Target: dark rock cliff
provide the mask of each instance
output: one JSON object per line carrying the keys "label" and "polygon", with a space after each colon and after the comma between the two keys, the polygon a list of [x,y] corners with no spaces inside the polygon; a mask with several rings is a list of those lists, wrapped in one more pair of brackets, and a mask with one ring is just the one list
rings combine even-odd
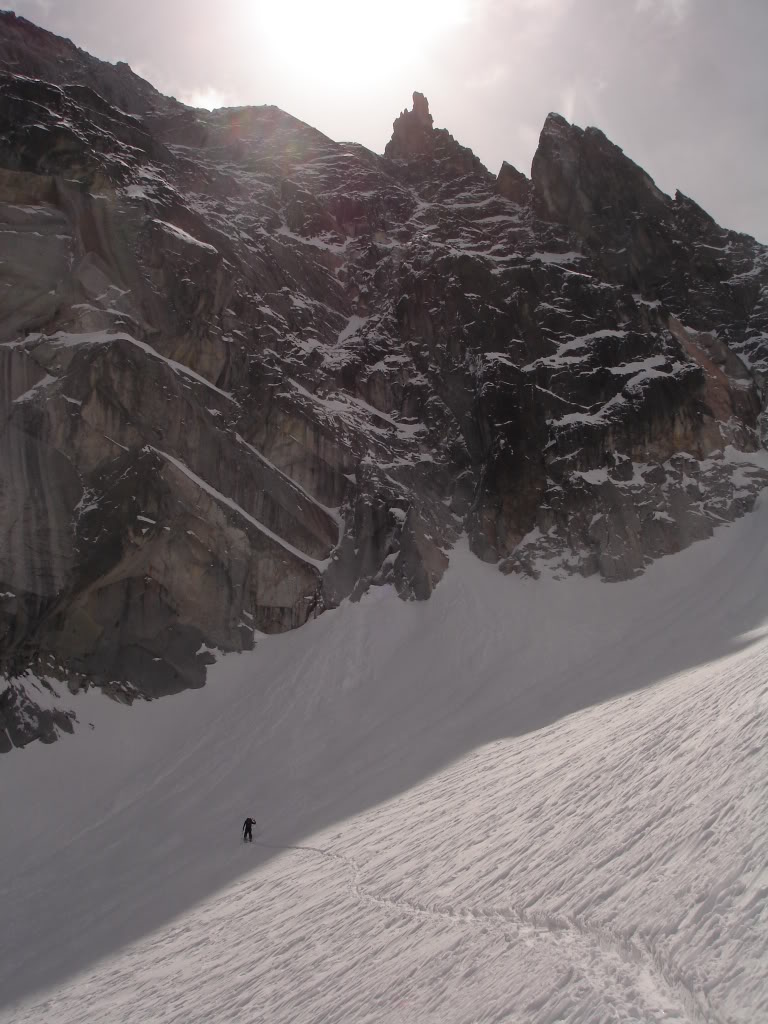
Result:
{"label": "dark rock cliff", "polygon": [[[749,510],[768,477],[758,463],[768,341],[768,255],[752,238],[722,229],[686,196],[669,197],[597,129],[580,130],[553,113],[545,122],[530,179],[505,162],[496,178],[445,130],[435,128],[424,96],[398,118],[384,156],[332,140],[273,106],[197,111],[162,96],[125,66],[105,64],[14,15],[0,14],[0,668],[0,750],[72,727],[55,687],[99,685],[121,700],[202,685],[213,650],[249,649],[261,631],[285,630],[374,584],[393,583],[404,597],[427,598],[442,576],[454,541],[465,531],[475,552],[507,572],[598,572],[607,580],[625,579]],[[28,672],[52,690],[50,708],[29,695]]]}

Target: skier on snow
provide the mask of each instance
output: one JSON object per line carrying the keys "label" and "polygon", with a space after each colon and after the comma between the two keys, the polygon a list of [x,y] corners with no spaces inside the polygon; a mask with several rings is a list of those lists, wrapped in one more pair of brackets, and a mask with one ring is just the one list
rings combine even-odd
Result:
{"label": "skier on snow", "polygon": [[247,817],[244,822],[242,832],[243,830],[243,840],[253,842],[252,830],[252,826],[256,824],[255,820],[250,817]]}

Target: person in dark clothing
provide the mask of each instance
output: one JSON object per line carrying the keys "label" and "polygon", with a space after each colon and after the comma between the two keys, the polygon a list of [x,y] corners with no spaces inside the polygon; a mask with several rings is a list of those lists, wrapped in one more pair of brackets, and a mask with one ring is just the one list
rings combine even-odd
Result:
{"label": "person in dark clothing", "polygon": [[256,821],[250,817],[247,817],[244,822],[243,827],[243,840],[253,842],[252,828],[256,823]]}

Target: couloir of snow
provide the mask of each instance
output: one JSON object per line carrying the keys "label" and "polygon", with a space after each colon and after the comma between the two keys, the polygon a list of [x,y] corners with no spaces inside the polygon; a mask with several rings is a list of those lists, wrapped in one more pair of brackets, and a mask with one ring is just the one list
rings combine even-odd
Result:
{"label": "couloir of snow", "polygon": [[[404,604],[388,589],[377,589],[291,634],[263,639],[255,653],[221,658],[205,689],[128,709],[94,693],[76,699],[80,728],[49,748],[38,744],[0,758],[0,1019],[4,1022],[387,1022],[702,1022],[751,1024],[768,1019],[768,747],[768,501],[753,514],[628,582],[506,578],[458,545],[445,578],[429,602]],[[239,827],[248,813],[260,822],[255,844],[242,844]]]}

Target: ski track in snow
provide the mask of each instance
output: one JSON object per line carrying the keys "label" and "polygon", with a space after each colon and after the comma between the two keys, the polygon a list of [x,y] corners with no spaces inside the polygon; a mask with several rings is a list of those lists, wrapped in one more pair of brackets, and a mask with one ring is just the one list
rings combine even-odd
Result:
{"label": "ski track in snow", "polygon": [[[81,730],[51,747],[35,746],[0,759],[0,800],[14,826],[0,835],[0,1020],[5,1024],[140,1024],[310,1024],[753,1024],[768,1018],[768,826],[768,683],[768,501],[752,515],[624,585],[593,580],[533,581],[505,578],[458,547],[446,578],[428,603],[406,605],[383,587],[289,635],[264,639],[256,653],[224,658],[205,689],[129,710],[91,693],[77,703]],[[249,812],[262,830],[253,846],[237,839],[237,828]]]}

